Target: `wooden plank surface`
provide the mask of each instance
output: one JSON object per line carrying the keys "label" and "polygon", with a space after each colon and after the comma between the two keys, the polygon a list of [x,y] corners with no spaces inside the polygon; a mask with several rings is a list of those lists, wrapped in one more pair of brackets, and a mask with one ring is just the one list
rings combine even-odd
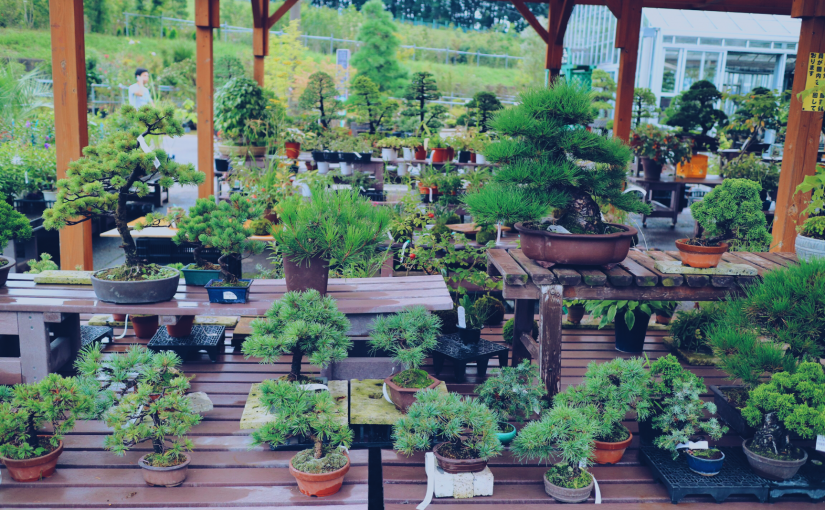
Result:
{"label": "wooden plank surface", "polygon": [[676,287],[682,285],[684,282],[684,277],[680,274],[666,274],[659,271],[655,268],[655,260],[650,257],[645,253],[631,250],[627,256],[657,276],[661,285],[665,287]]}
{"label": "wooden plank surface", "polygon": [[555,274],[547,269],[539,265],[534,261],[526,257],[520,249],[512,249],[508,252],[511,256],[524,270],[529,276],[531,281],[536,285],[552,285],[557,283],[558,281]]}
{"label": "wooden plank surface", "polygon": [[497,271],[499,275],[503,276],[506,285],[522,286],[526,284],[528,280],[528,275],[520,265],[510,256],[506,250],[498,250],[494,249],[487,251],[487,257],[488,261]]}
{"label": "wooden plank surface", "polygon": [[[678,251],[669,251],[665,252],[652,250],[647,253],[650,257],[658,261],[681,261],[681,257]],[[710,276],[704,275],[685,274],[685,283],[691,287],[703,287],[709,285],[710,281]]]}
{"label": "wooden plank surface", "polygon": [[659,281],[659,277],[653,272],[649,270],[635,261],[630,256],[623,261],[619,265],[625,270],[633,276],[636,286],[643,287],[650,287],[658,285]]}

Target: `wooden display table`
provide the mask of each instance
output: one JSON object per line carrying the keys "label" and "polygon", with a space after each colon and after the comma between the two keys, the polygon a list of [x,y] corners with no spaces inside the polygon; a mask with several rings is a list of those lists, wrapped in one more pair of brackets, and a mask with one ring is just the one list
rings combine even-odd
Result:
{"label": "wooden display table", "polygon": [[[503,298],[515,300],[515,316],[512,366],[517,366],[524,358],[538,360],[541,376],[551,397],[560,391],[563,299],[661,301],[704,301],[719,300],[742,293],[742,287],[760,278],[765,272],[795,263],[797,255],[786,253],[728,253],[723,256],[724,261],[754,267],[758,276],[683,274],[664,274],[654,268],[656,261],[679,261],[679,252],[643,251],[632,250],[624,261],[611,268],[588,266],[556,266],[546,269],[524,255],[521,250],[488,250],[488,272],[493,276],[501,275],[504,283]],[[539,337],[537,342],[530,335],[536,300],[539,300]]]}

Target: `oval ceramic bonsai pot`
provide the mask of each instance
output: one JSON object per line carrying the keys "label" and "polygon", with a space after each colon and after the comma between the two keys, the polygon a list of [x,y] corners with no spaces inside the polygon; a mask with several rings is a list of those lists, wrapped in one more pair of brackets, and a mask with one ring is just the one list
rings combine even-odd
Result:
{"label": "oval ceramic bonsai pot", "polygon": [[348,454],[344,453],[347,458],[347,464],[340,469],[327,473],[315,474],[299,471],[292,466],[292,458],[289,463],[289,472],[297,481],[300,492],[307,496],[322,497],[333,495],[339,491],[343,483],[344,477],[350,468],[351,464]]}
{"label": "oval ceramic bonsai pot", "polygon": [[210,280],[205,287],[207,291],[210,303],[226,304],[247,303],[252,281],[251,279],[238,279],[239,282],[248,282],[247,286],[227,286],[223,285],[217,286],[212,286],[213,284],[223,282],[223,280]]}
{"label": "oval ceramic bonsai pot", "polygon": [[648,157],[640,157],[643,168],[644,174],[644,180],[655,181],[659,181],[661,178],[661,174],[663,165]]}
{"label": "oval ceramic bonsai pot", "polygon": [[609,442],[595,441],[595,447],[593,453],[594,461],[598,464],[615,464],[620,461],[625,451],[630,444],[633,438],[632,433],[628,431],[629,437],[623,441],[617,442]]}
{"label": "oval ceramic bonsai pot", "polygon": [[758,475],[769,480],[778,481],[784,481],[793,478],[801,467],[807,462],[808,454],[804,450],[800,449],[804,455],[801,459],[788,461],[768,458],[753,452],[749,449],[747,444],[749,440],[743,440],[743,450],[753,471]]}
{"label": "oval ceramic bonsai pot", "polygon": [[175,338],[181,338],[189,336],[191,334],[195,317],[194,315],[184,315],[179,317],[177,323],[174,325],[165,325],[169,336]]}
{"label": "oval ceramic bonsai pot", "polygon": [[795,250],[800,260],[809,260],[825,258],[825,240],[816,239],[804,236],[798,234],[795,243]]}
{"label": "oval ceramic bonsai pot", "polygon": [[622,231],[610,234],[595,235],[579,234],[563,234],[527,228],[520,222],[515,224],[515,228],[520,234],[522,249],[523,253],[530,259],[561,264],[592,265],[603,265],[621,262],[626,258],[634,238],[638,233],[637,229],[625,225],[613,224],[605,224],[622,229]]}
{"label": "oval ceramic bonsai pot", "polygon": [[296,261],[287,257],[283,257],[283,264],[287,291],[296,291],[303,292],[309,289],[316,289],[321,295],[325,295],[327,291],[329,275],[329,262],[321,257],[314,257],[301,261]]}
{"label": "oval ceramic bonsai pot", "polygon": [[442,456],[439,452],[442,447],[448,443],[440,443],[432,450],[442,470],[448,473],[455,474],[469,472],[475,472],[482,471],[487,465],[487,461],[478,458],[468,459],[454,459]]}
{"label": "oval ceramic bonsai pot", "polygon": [[684,453],[689,469],[694,472],[703,476],[708,476],[708,477],[717,475],[723,467],[725,456],[723,452],[719,451],[722,457],[718,459],[711,459],[693,456],[688,450]]}
{"label": "oval ceramic bonsai pot", "polygon": [[136,304],[161,302],[171,300],[177,291],[180,277],[180,272],[176,270],[174,276],[156,280],[136,281],[114,281],[101,279],[96,276],[104,270],[92,274],[91,279],[94,292],[99,300],[119,304]]}
{"label": "oval ceramic bonsai pot", "polygon": [[173,487],[181,485],[186,477],[191,458],[187,454],[183,454],[186,458],[185,462],[175,466],[165,467],[155,467],[147,464],[145,460],[146,456],[142,456],[138,462],[142,472],[145,482],[150,486]]}
{"label": "oval ceramic bonsai pot", "polygon": [[686,243],[687,239],[680,239],[675,241],[675,244],[680,253],[683,265],[696,268],[713,268],[717,266],[721,260],[722,256],[729,248],[728,244],[720,242],[718,246],[712,246],[708,247],[702,246],[693,246]]}
{"label": "oval ceramic bonsai pot", "polygon": [[507,444],[515,438],[516,434],[516,430],[515,426],[509,423],[505,422],[499,422],[499,431],[503,428],[506,429],[506,432],[497,432],[496,434],[499,440],[503,444]]}
{"label": "oval ceramic bonsai pot", "polygon": [[158,315],[134,315],[129,317],[136,337],[140,339],[151,339],[156,332],[159,326],[159,319]]}
{"label": "oval ceramic bonsai pot", "polygon": [[586,487],[578,489],[573,489],[560,487],[549,482],[546,475],[543,475],[544,485],[546,493],[557,501],[563,503],[580,503],[586,501],[590,496],[594,487],[594,480],[591,474],[591,483]]}
{"label": "oval ceramic bonsai pot", "polygon": [[635,318],[633,329],[628,328],[623,315],[618,314],[614,324],[615,347],[617,351],[631,353],[643,352],[644,344],[650,318],[651,316],[637,309],[633,311]]}
{"label": "oval ceramic bonsai pot", "polygon": [[[57,448],[48,454],[42,456],[23,460],[13,459],[0,456],[0,460],[7,468],[12,479],[19,482],[28,482],[37,481],[50,476],[55,472],[58,459],[64,449],[62,440]],[[49,437],[47,436],[37,436],[40,437]]]}
{"label": "oval ceramic bonsai pot", "polygon": [[478,343],[480,339],[481,329],[476,329],[458,328],[459,337],[464,345],[473,345]]}
{"label": "oval ceramic bonsai pot", "polygon": [[573,324],[580,324],[583,317],[585,313],[585,306],[582,304],[575,304],[577,305],[567,306],[567,320]]}
{"label": "oval ceramic bonsai pot", "polygon": [[5,286],[8,276],[12,267],[13,267],[14,263],[11,259],[4,257],[0,256],[0,262],[5,262],[0,268],[0,287]]}
{"label": "oval ceramic bonsai pot", "polygon": [[398,374],[392,374],[383,380],[390,394],[390,398],[397,409],[405,413],[410,406],[416,401],[416,393],[424,389],[432,389],[438,386],[441,381],[428,374],[429,379],[433,381],[430,385],[425,388],[405,388],[395,384],[391,379]]}
{"label": "oval ceramic bonsai pot", "polygon": [[190,269],[184,268],[180,270],[183,274],[184,280],[186,285],[199,286],[204,286],[211,280],[220,278],[220,269],[214,270]]}

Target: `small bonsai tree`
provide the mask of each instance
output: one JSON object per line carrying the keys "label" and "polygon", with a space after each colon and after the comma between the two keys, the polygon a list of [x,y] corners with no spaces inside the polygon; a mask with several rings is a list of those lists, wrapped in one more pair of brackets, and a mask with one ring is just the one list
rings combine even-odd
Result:
{"label": "small bonsai tree", "polygon": [[546,390],[539,380],[538,368],[528,360],[523,360],[520,365],[509,367],[502,367],[496,377],[490,377],[475,389],[479,400],[493,410],[499,413],[504,420],[515,420],[522,422],[534,414],[539,414],[546,405]]}
{"label": "small bonsai tree", "polygon": [[417,400],[409,407],[407,414],[398,419],[393,428],[394,449],[410,457],[416,451],[430,451],[432,441],[437,439],[445,441],[438,449],[439,455],[457,459],[480,459],[485,460],[500,455],[503,448],[497,436],[499,416],[478,400],[455,393],[442,393],[435,389],[428,389],[417,392]]}
{"label": "small bonsai tree", "polygon": [[261,130],[260,125],[268,122],[270,114],[267,109],[268,100],[266,91],[260,87],[256,81],[243,75],[232,77],[215,92],[215,128],[219,133],[220,137],[237,145],[264,145],[266,136],[266,130]]}
{"label": "small bonsai tree", "polygon": [[494,112],[502,109],[503,105],[494,93],[487,91],[481,91],[476,93],[473,97],[465,106],[470,111],[472,116],[476,118],[476,123],[481,133],[487,132],[489,128],[488,124],[492,118]]}
{"label": "small bonsai tree", "polygon": [[547,480],[554,485],[570,489],[587,487],[592,482],[592,478],[586,467],[592,464],[591,458],[598,427],[597,423],[579,409],[557,402],[553,408],[546,412],[540,421],[531,422],[524,427],[512,443],[511,450],[519,459],[536,459],[545,463],[561,459],[544,474]]}
{"label": "small bonsai tree", "polygon": [[628,411],[635,409],[639,420],[644,420],[650,411],[649,392],[649,384],[650,375],[640,358],[623,359],[619,358],[602,364],[594,362],[589,363],[583,381],[580,385],[569,388],[555,397],[554,403],[579,408],[596,426],[596,440],[606,442],[619,442],[629,438],[629,432],[621,423]]}
{"label": "small bonsai tree", "polygon": [[482,301],[483,297],[474,301],[469,295],[464,294],[458,304],[464,308],[465,316],[465,324],[467,330],[481,330],[492,315],[499,311],[487,301]]}
{"label": "small bonsai tree", "polygon": [[688,244],[699,246],[717,246],[719,242],[729,243],[731,251],[766,251],[773,237],[767,230],[765,215],[762,211],[762,202],[759,196],[761,188],[759,183],[744,179],[725,179],[722,185],[716,187],[701,200],[691,205],[692,215],[704,230],[704,237],[699,239],[689,239]]}
{"label": "small bonsai tree", "polygon": [[352,97],[350,101],[350,106],[361,122],[369,123],[369,134],[375,134],[383,122],[392,120],[395,112],[399,109],[400,105],[397,101],[383,98],[377,85],[366,76],[360,74],[352,81],[351,91]]}
{"label": "small bonsai tree", "polygon": [[132,196],[145,197],[149,192],[148,180],[160,175],[157,185],[168,188],[177,183],[184,185],[197,185],[204,181],[204,174],[197,172],[191,164],[179,164],[170,158],[162,148],[143,152],[140,140],[150,135],[180,136],[184,128],[174,119],[174,107],[160,109],[147,105],[138,110],[125,104],[116,115],[115,122],[122,122],[128,127],[110,132],[97,144],[83,148],[84,157],[70,163],[65,178],[58,181],[58,192],[55,205],[43,212],[44,226],[48,229],[57,229],[94,218],[107,217],[113,218],[122,242],[126,258],[125,264],[105,275],[118,280],[142,280],[163,275],[165,269],[153,265],[147,267],[138,255],[128,222],[126,205]]}
{"label": "small bonsai tree", "polygon": [[[22,214],[15,210],[5,201],[5,197],[0,194],[0,254],[5,249],[9,241],[16,239],[25,240],[31,237],[32,230],[28,219]],[[9,263],[5,260],[0,260],[0,268]]]}
{"label": "small bonsai tree", "polygon": [[[515,319],[510,317],[505,323],[502,329],[502,335],[504,342],[508,345],[512,345],[514,340]],[[533,325],[531,331],[531,335],[534,340],[537,340],[539,335],[538,326],[538,322],[533,319]]]}
{"label": "small bonsai tree", "polygon": [[614,109],[615,93],[617,89],[617,85],[609,73],[602,69],[594,69],[591,78],[591,106],[594,110],[594,114],[597,118],[607,120],[607,129],[612,129],[612,120],[609,119],[609,112]]}
{"label": "small bonsai tree", "polygon": [[[19,384],[12,387],[0,385],[0,456],[11,459],[22,460],[43,456],[59,448],[64,434],[73,429],[76,419],[92,409],[92,399],[81,390],[79,382],[73,378],[65,378],[57,374],[50,374],[40,381],[28,384]],[[45,424],[51,425],[51,432],[42,431]]]}
{"label": "small bonsai tree", "polygon": [[413,74],[412,78],[403,96],[406,102],[407,108],[400,112],[402,116],[417,118],[416,125],[416,131],[424,128],[436,130],[441,127],[440,117],[447,111],[442,105],[428,105],[429,102],[440,99],[441,95],[434,77],[430,72],[418,72]]}
{"label": "small bonsai tree", "polygon": [[252,434],[253,445],[269,444],[274,446],[286,444],[289,439],[296,438],[300,441],[313,443],[313,448],[299,452],[291,461],[294,468],[301,472],[318,474],[335,471],[345,466],[349,460],[339,447],[350,447],[354,435],[348,425],[346,415],[338,413],[335,400],[328,391],[317,392],[302,388],[299,384],[285,381],[266,380],[261,385],[261,402],[278,416],[277,420],[266,423]]}
{"label": "small bonsai tree", "polygon": [[648,119],[654,119],[660,111],[657,105],[657,100],[655,95],[651,90],[646,88],[636,87],[634,90],[634,96],[632,113],[633,125],[634,129],[642,125],[642,121]]}
{"label": "small bonsai tree", "polygon": [[[558,224],[573,233],[602,234],[613,232],[603,223],[598,201],[628,212],[645,212],[651,209],[634,195],[622,193],[627,165],[631,157],[631,150],[622,141],[589,132],[584,128],[594,119],[589,92],[577,83],[557,79],[549,89],[536,89],[520,94],[518,106],[499,111],[490,125],[500,136],[499,140],[489,145],[484,153],[490,161],[501,164],[491,183],[465,196],[464,201],[474,216],[486,223],[501,221],[537,222],[554,209],[558,210]],[[578,164],[590,160],[594,165]]]}
{"label": "small bonsai tree", "polygon": [[706,137],[709,131],[726,120],[727,116],[723,111],[715,108],[714,104],[722,98],[722,94],[711,81],[701,80],[692,84],[688,90],[683,92],[673,100],[665,112],[665,123],[670,126],[679,127],[684,133],[698,132],[702,137]]}
{"label": "small bonsai tree", "polygon": [[304,109],[309,110],[317,110],[318,114],[318,119],[322,126],[326,129],[330,127],[330,122],[338,118],[338,112],[341,108],[341,102],[336,98],[340,95],[335,86],[335,81],[329,74],[319,71],[309,76],[308,83],[304,91],[299,98],[299,106]]}
{"label": "small bonsai tree", "polygon": [[431,314],[422,306],[415,306],[388,316],[379,316],[373,321],[369,344],[373,352],[380,350],[390,353],[394,361],[406,368],[393,378],[393,382],[404,388],[424,388],[430,385],[432,381],[424,370],[418,369],[424,362],[429,350],[436,346],[441,324],[440,319],[435,315]]}
{"label": "small bonsai tree", "polygon": [[51,255],[46,252],[42,252],[39,259],[32,259],[27,262],[29,269],[26,273],[31,274],[39,274],[44,271],[55,270],[60,270],[59,266],[54,262]]}
{"label": "small bonsai tree", "polygon": [[261,363],[276,363],[283,354],[292,354],[291,369],[287,380],[300,381],[307,379],[301,375],[301,364],[303,356],[307,356],[311,364],[324,367],[335,361],[340,361],[346,358],[352,343],[347,334],[350,328],[350,321],[337,308],[336,302],[332,297],[322,296],[315,290],[310,289],[304,292],[288,292],[279,300],[274,302],[264,318],[252,321],[252,334],[245,340],[242,349],[247,358],[254,356],[261,358]]}
{"label": "small bonsai tree", "polygon": [[473,307],[486,312],[487,317],[483,324],[490,326],[497,325],[503,321],[506,310],[503,302],[496,298],[488,294],[486,294],[476,300]]}

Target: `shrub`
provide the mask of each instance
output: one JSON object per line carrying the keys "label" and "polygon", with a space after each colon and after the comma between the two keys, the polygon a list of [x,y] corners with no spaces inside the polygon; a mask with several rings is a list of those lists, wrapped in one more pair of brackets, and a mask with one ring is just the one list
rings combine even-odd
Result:
{"label": "shrub", "polygon": [[547,394],[546,390],[540,380],[537,366],[531,364],[530,360],[524,360],[517,366],[501,367],[497,376],[487,378],[484,383],[476,387],[477,398],[491,409],[499,413],[503,419],[523,421],[533,414],[539,414],[546,405],[544,398]]}
{"label": "shrub", "polygon": [[266,139],[256,129],[256,124],[269,121],[267,93],[258,84],[255,80],[242,75],[237,75],[230,79],[222,86],[216,90],[214,103],[215,113],[215,128],[221,137],[238,145],[263,145]]}
{"label": "shrub", "polygon": [[[504,342],[508,345],[512,345],[514,340],[513,336],[514,328],[514,318],[509,318],[505,323],[503,327],[502,335]],[[533,324],[531,332],[533,339],[537,340],[539,335],[538,325],[537,321],[533,320]]]}
{"label": "shrub", "polygon": [[299,99],[299,106],[304,109],[309,110],[317,110],[318,114],[318,120],[325,129],[330,127],[330,123],[339,118],[338,111],[342,109],[341,102],[337,99],[340,94],[337,90],[335,80],[328,74],[322,71],[318,71],[309,76],[306,88],[301,95]]}
{"label": "shrub", "polygon": [[52,256],[48,253],[45,252],[40,255],[40,260],[32,259],[28,261],[29,269],[26,273],[31,274],[38,274],[50,270],[60,270],[59,266],[52,260]]}
{"label": "shrub", "polygon": [[774,199],[778,188],[779,178],[779,165],[774,163],[765,163],[753,153],[741,156],[725,164],[723,171],[725,178],[747,179],[759,183],[762,189],[760,195],[760,199],[765,200],[769,192]]}
{"label": "shrub", "polygon": [[492,296],[488,295],[484,295],[477,300],[474,306],[481,310],[486,310],[485,314],[489,315],[483,324],[490,326],[499,324],[503,321],[506,309],[505,308],[504,303]]}
{"label": "shrub", "polygon": [[762,211],[762,201],[759,196],[761,189],[760,184],[746,179],[725,179],[721,185],[714,188],[703,199],[691,205],[692,215],[704,230],[704,239],[690,241],[705,246],[716,246],[720,242],[729,243],[731,251],[766,251],[773,236],[767,231],[765,215]]}
{"label": "shrub", "polygon": [[692,352],[707,352],[711,351],[708,341],[708,333],[719,317],[721,311],[719,306],[714,303],[705,303],[699,308],[681,311],[675,316],[670,325],[670,332],[676,346]]}
{"label": "shrub", "polygon": [[[31,237],[32,230],[28,219],[22,214],[14,210],[11,205],[4,201],[4,197],[0,194],[0,253],[4,250],[10,240],[15,239],[25,240]],[[4,266],[6,261],[0,261],[0,267]]]}
{"label": "shrub", "polygon": [[404,366],[405,370],[396,375],[392,380],[398,385],[409,388],[429,386],[432,382],[424,371],[418,368],[423,364],[429,350],[436,347],[441,323],[438,317],[429,313],[423,306],[415,306],[389,316],[379,316],[373,321],[369,344],[373,351],[382,350],[389,352],[395,362]]}
{"label": "shrub", "polygon": [[812,216],[807,218],[798,230],[801,235],[812,238],[823,240],[825,240],[825,216]]}
{"label": "shrub", "polygon": [[495,308],[490,306],[488,302],[481,301],[483,298],[473,301],[469,296],[464,294],[458,304],[464,308],[466,329],[471,330],[478,330],[483,329],[484,325],[489,321],[492,316],[498,312]]}

